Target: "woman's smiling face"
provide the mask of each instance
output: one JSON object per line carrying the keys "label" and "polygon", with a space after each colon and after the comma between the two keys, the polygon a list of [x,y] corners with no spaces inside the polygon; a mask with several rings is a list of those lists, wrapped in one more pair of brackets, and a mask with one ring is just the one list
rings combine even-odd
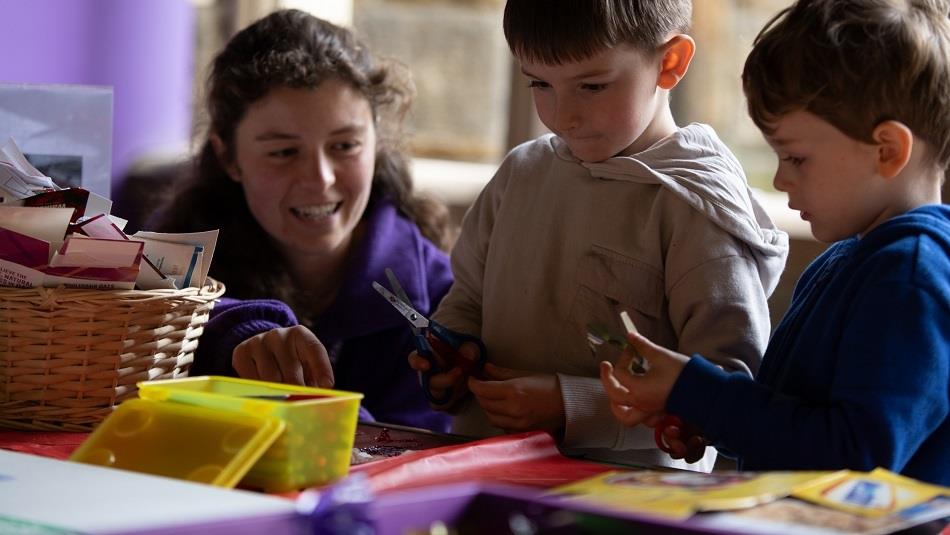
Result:
{"label": "woman's smiling face", "polygon": [[247,204],[252,214],[291,263],[298,264],[323,258],[339,259],[345,256],[369,200],[375,163],[376,135],[371,107],[367,99],[347,84],[330,78],[314,89],[278,87],[250,106],[235,130],[234,157],[226,167],[232,179],[242,184]]}

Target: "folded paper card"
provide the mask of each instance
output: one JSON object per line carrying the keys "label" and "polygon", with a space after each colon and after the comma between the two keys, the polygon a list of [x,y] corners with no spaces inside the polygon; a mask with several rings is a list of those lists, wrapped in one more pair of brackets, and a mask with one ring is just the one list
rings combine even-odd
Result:
{"label": "folded paper card", "polygon": [[52,191],[47,191],[22,199],[22,205],[32,207],[67,207],[76,209],[71,220],[75,222],[81,218],[108,214],[111,210],[112,201],[82,188],[74,187]]}
{"label": "folded paper card", "polygon": [[[121,240],[129,240],[128,236],[123,232],[112,216],[101,214],[80,221],[70,226],[73,232],[94,238]],[[160,289],[175,289],[174,279],[168,277],[144,255],[143,255],[135,285],[139,289],[143,290]]]}
{"label": "folded paper card", "polygon": [[131,238],[146,241],[145,252],[146,257],[167,275],[176,279],[175,283],[178,288],[182,288],[191,286],[200,287],[204,285],[210,267],[216,244],[218,234],[218,230],[200,232],[175,234],[141,231],[134,234]]}
{"label": "folded paper card", "polygon": [[74,208],[46,208],[42,209],[26,207],[8,206],[0,206],[0,227],[47,242],[49,249],[47,253],[47,261],[54,251],[58,250],[64,241],[66,230],[74,212]]}
{"label": "folded paper card", "polygon": [[[63,236],[73,208],[37,208],[0,206],[0,285],[16,287],[57,286],[109,289],[133,289],[138,274],[144,243],[135,241],[94,239],[80,235],[72,235],[64,240]],[[53,244],[50,239],[58,239],[56,250],[50,255]]]}
{"label": "folded paper card", "polygon": [[140,232],[132,240],[122,230],[126,222],[109,214],[112,201],[78,186],[61,189],[32,165],[11,139],[0,147],[0,285],[16,287],[57,286],[110,289],[179,289],[204,286],[217,239],[217,230],[183,234]]}

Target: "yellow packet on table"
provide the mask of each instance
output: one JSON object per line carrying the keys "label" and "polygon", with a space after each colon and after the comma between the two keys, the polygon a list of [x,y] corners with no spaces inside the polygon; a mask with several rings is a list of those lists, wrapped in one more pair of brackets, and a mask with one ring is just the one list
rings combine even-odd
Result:
{"label": "yellow packet on table", "polygon": [[878,468],[870,472],[842,471],[838,476],[830,480],[823,480],[797,489],[791,496],[827,507],[867,517],[876,517],[896,512],[925,502],[941,495],[950,496],[950,489],[925,483],[894,473],[882,468]]}
{"label": "yellow packet on table", "polygon": [[737,472],[723,472],[705,473],[686,471],[612,471],[553,489],[551,493],[566,495],[565,499],[580,500],[622,510],[640,512],[668,518],[685,519],[698,512],[738,509],[751,507],[787,496],[800,487],[838,478],[838,472],[765,472],[761,473]]}

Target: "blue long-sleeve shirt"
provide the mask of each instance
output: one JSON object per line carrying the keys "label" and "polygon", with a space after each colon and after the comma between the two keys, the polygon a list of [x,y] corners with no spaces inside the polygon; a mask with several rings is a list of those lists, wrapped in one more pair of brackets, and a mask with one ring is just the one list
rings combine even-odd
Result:
{"label": "blue long-sleeve shirt", "polygon": [[[381,201],[372,205],[366,217],[366,230],[348,260],[349,269],[334,301],[319,317],[313,331],[328,350],[335,377],[334,388],[364,393],[361,409],[367,409],[376,420],[442,431],[449,429],[450,415],[430,408],[419,383],[417,373],[409,367],[407,357],[415,349],[409,323],[370,287],[373,280],[385,283],[384,268],[392,268],[417,310],[427,315],[434,310],[451,285],[453,280],[447,255],[421,235],[417,226],[399,213],[390,202]],[[296,325],[297,320],[289,306],[277,300],[245,300],[223,299],[213,310],[200,338],[191,375],[236,375],[230,363],[232,352],[239,343],[253,336],[274,328]]]}
{"label": "blue long-sleeve shirt", "polygon": [[743,470],[798,469],[841,469],[869,470],[877,466],[937,484],[950,485],[950,241],[950,206],[925,206],[891,219],[859,239],[855,238],[834,244],[808,267],[797,284],[789,310],[773,334],[756,379],[726,373],[701,358],[691,359],[673,388],[665,409],[698,426],[715,444],[736,455]]}

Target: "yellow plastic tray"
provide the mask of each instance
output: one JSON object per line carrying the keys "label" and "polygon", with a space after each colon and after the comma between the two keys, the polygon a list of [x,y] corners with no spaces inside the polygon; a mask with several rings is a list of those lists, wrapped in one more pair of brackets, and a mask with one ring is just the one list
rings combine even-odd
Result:
{"label": "yellow plastic tray", "polygon": [[284,430],[285,424],[278,418],[262,416],[251,416],[208,408],[174,403],[164,403],[142,399],[130,399],[119,405],[71,455],[70,460],[204,483],[229,488],[235,486]]}
{"label": "yellow plastic tray", "polygon": [[[241,481],[242,486],[260,488],[270,492],[279,492],[328,483],[345,476],[348,472],[362,394],[357,393],[217,376],[197,377],[138,383],[140,397],[158,401],[168,401],[217,409],[261,417],[277,417],[286,424],[285,430],[266,451]],[[253,396],[279,396],[283,395],[313,395],[326,397],[302,401],[290,401],[262,399]]]}

